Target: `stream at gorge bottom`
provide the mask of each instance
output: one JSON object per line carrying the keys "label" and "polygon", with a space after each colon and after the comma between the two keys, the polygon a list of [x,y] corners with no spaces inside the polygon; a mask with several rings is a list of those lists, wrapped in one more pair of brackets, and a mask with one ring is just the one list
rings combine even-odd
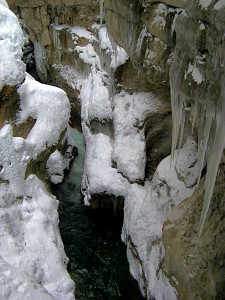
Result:
{"label": "stream at gorge bottom", "polygon": [[82,134],[76,130],[72,130],[74,140],[78,149],[79,154],[76,158],[69,173],[62,184],[53,188],[53,192],[59,200],[59,217],[60,221],[59,226],[66,254],[69,259],[68,271],[74,281],[76,286],[75,295],[77,300],[81,300],[94,299],[98,300],[105,299],[142,299],[135,287],[130,279],[129,270],[126,254],[126,248],[121,239],[121,231],[123,219],[123,213],[118,211],[115,217],[112,210],[89,210],[84,206],[80,190],[80,186],[82,178],[85,153],[85,149]]}

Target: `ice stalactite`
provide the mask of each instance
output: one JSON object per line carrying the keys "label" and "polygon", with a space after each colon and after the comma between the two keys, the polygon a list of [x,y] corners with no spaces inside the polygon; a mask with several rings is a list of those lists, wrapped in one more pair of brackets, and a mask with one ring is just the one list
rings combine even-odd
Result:
{"label": "ice stalactite", "polygon": [[174,70],[171,70],[171,75],[172,73],[170,85],[171,87],[171,105],[172,111],[173,125],[172,138],[171,159],[174,159],[175,153],[176,148],[180,149],[182,141],[183,136],[183,132],[185,120],[185,105],[184,107],[185,101],[184,96],[178,93],[176,87],[180,85],[180,81],[182,77],[181,74],[181,70],[174,68]]}
{"label": "ice stalactite", "polygon": [[53,40],[55,51],[57,53],[58,57],[59,63],[61,63],[61,51],[62,47],[59,36],[60,32],[57,28],[56,26],[58,25],[54,25],[52,26]]}
{"label": "ice stalactite", "polygon": [[211,122],[210,134],[208,136],[208,132],[206,132],[206,138],[208,139],[207,167],[207,171],[205,185],[205,189],[204,200],[201,217],[200,222],[199,237],[200,237],[209,208],[212,196],[217,174],[218,169],[222,156],[225,144],[225,93],[222,99],[221,107],[218,107],[216,112],[212,117],[212,111],[210,111],[210,106],[206,111],[206,120],[208,127]]}
{"label": "ice stalactite", "polygon": [[[207,168],[205,183],[205,190],[203,206],[200,220],[198,240],[200,238],[209,208],[211,200],[213,195],[213,191],[216,180],[217,173],[225,145],[225,92],[223,87],[221,93],[221,94],[216,104],[208,99],[204,100],[200,99],[191,102],[190,118],[192,125],[192,132],[196,126],[197,128],[198,142],[198,154],[197,158],[198,166],[198,174],[197,185],[199,184],[201,176],[202,170],[204,167],[206,160]],[[172,159],[174,159],[175,148],[180,149],[182,144],[184,126],[185,122],[186,108],[187,102],[191,101],[184,98],[186,97],[179,91],[181,74],[177,68],[177,74],[171,77],[171,100],[173,123],[172,154]]]}
{"label": "ice stalactite", "polygon": [[46,82],[47,81],[48,71],[48,62],[47,55],[45,49],[39,42],[35,41],[34,43],[34,47],[35,61],[36,67],[38,74],[38,75],[42,82]]}
{"label": "ice stalactite", "polygon": [[100,24],[102,25],[103,24],[104,16],[104,0],[100,0]]}

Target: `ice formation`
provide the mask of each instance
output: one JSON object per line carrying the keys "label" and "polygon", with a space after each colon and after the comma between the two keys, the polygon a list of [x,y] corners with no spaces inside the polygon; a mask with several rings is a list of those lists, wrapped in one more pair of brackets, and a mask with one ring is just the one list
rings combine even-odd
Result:
{"label": "ice formation", "polygon": [[[219,166],[223,153],[225,145],[225,103],[224,80],[224,75],[217,66],[223,65],[224,61],[224,56],[217,54],[223,51],[223,46],[218,45],[221,50],[216,50],[208,55],[207,60],[209,66],[204,66],[205,54],[199,55],[198,51],[190,62],[189,53],[182,49],[185,45],[179,44],[182,50],[178,61],[176,58],[172,65],[170,77],[171,95],[171,101],[173,121],[172,156],[174,158],[175,149],[181,147],[186,119],[188,117],[192,125],[192,130],[197,134],[198,146],[197,165],[198,163],[198,174],[197,183],[199,184],[203,168],[207,166],[206,171],[204,200],[199,229],[199,239],[202,232],[204,224],[213,194],[213,191]],[[212,70],[215,78],[219,73],[221,77],[215,83],[208,78],[204,78],[201,72],[202,69],[205,76],[208,77],[208,69]],[[198,1],[205,10],[213,1]],[[192,90],[187,95],[186,89],[184,93],[184,87]],[[223,36],[223,32],[218,31],[217,34]],[[217,88],[220,92],[216,95]],[[204,27],[197,29],[204,30]],[[215,90],[215,94],[211,92]]]}
{"label": "ice formation", "polygon": [[117,69],[120,65],[122,65],[128,60],[128,56],[124,49],[115,44],[112,39],[109,35],[106,27],[105,26],[101,26],[99,29],[98,35],[99,37],[99,43],[100,49],[104,51],[110,55],[110,68],[113,70]]}
{"label": "ice formation", "polygon": [[[198,118],[198,184],[201,178],[201,174],[206,158],[207,164],[207,169],[205,185],[205,191],[204,202],[201,217],[199,235],[200,236],[203,228],[213,193],[217,172],[222,156],[225,145],[225,105],[224,88],[222,88],[220,105],[216,108],[210,101],[203,104],[200,102],[196,101],[192,106],[191,114],[192,126],[194,128],[197,116]],[[174,155],[175,149],[181,147],[185,120],[186,109],[185,107],[186,103],[184,98],[176,92],[176,88],[174,85],[176,81],[172,81],[171,101],[172,105],[173,123],[172,158]]]}
{"label": "ice formation", "polygon": [[35,63],[38,75],[43,82],[46,82],[47,80],[47,57],[46,52],[44,48],[39,42],[35,41],[34,44],[34,45]]}
{"label": "ice formation", "polygon": [[103,24],[104,14],[104,0],[100,0],[100,24],[102,25]]}
{"label": "ice formation", "polygon": [[61,61],[61,53],[62,47],[59,36],[60,32],[60,30],[63,28],[59,25],[54,25],[53,23],[52,27],[53,39],[54,47],[58,56],[59,64]]}

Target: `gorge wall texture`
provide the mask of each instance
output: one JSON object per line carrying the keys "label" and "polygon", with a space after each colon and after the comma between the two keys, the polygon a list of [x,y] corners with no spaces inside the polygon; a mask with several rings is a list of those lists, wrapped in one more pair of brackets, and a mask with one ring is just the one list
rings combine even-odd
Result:
{"label": "gorge wall texture", "polygon": [[[48,0],[30,1],[8,0],[10,7],[23,21],[23,25],[33,43],[37,70],[41,80],[63,88],[69,96],[72,109],[71,123],[75,126],[81,120],[87,148],[86,165],[83,187],[86,203],[95,208],[115,205],[124,206],[125,216],[122,236],[126,245],[131,275],[137,280],[143,296],[148,299],[222,299],[225,293],[224,220],[224,162],[223,157],[225,138],[225,106],[224,77],[225,53],[224,35],[225,5],[223,1],[202,1],[169,0],[159,2],[148,0],[110,0],[100,1],[105,8],[99,17],[99,1],[54,1]],[[124,124],[121,120],[120,111],[123,118],[129,116],[131,121]],[[171,143],[173,163],[170,162]],[[106,26],[99,26],[100,18]],[[127,160],[126,151],[133,160]],[[118,46],[126,50],[126,56]],[[127,166],[134,166],[132,171]],[[104,162],[102,167],[98,161]]]}

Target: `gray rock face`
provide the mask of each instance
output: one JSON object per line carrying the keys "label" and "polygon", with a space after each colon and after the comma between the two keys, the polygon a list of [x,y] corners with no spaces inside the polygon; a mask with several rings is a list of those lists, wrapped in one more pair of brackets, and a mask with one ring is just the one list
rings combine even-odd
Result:
{"label": "gray rock face", "polygon": [[199,221],[202,209],[202,205],[204,194],[204,180],[202,180],[198,189],[191,197],[185,200],[174,209],[171,212],[164,223],[164,235],[163,240],[165,247],[165,261],[163,265],[165,272],[178,291],[179,299],[223,299],[225,291],[224,278],[225,267],[223,243],[224,243],[224,200],[224,163],[220,168],[215,188],[211,206],[209,211],[198,247],[196,249],[196,244],[199,227]]}
{"label": "gray rock face", "polygon": [[169,81],[168,76],[169,67],[171,62],[170,57],[174,45],[172,39],[172,22],[177,11],[173,8],[161,3],[147,3],[132,1],[117,1],[105,0],[105,18],[107,26],[116,43],[125,49],[137,69],[144,74],[148,81],[152,84],[151,89],[157,93],[162,95],[168,94]]}

